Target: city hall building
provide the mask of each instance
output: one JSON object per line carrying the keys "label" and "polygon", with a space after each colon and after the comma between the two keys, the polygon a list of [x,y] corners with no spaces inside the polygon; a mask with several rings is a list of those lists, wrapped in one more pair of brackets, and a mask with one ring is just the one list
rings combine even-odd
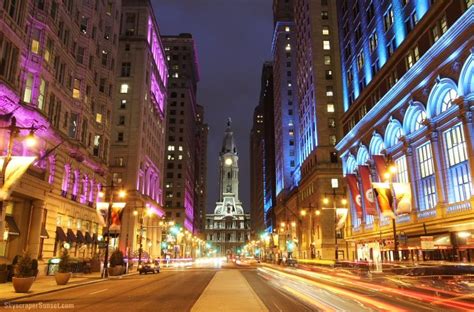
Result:
{"label": "city hall building", "polygon": [[340,44],[342,69],[344,114],[342,119],[344,137],[336,146],[342,160],[344,173],[351,195],[351,232],[348,238],[354,258],[376,262],[397,260],[408,261],[439,260],[474,262],[474,199],[473,195],[474,143],[473,128],[474,72],[474,40],[472,35],[474,8],[472,1],[373,1],[366,5],[365,1],[347,1],[339,1]]}

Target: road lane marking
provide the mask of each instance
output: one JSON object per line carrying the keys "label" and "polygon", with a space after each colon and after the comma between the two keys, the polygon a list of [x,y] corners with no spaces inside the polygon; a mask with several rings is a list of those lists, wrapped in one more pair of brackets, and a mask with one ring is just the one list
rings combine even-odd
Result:
{"label": "road lane marking", "polygon": [[88,294],[91,294],[89,295],[95,294],[106,291],[107,290],[109,289],[104,289],[102,290],[96,291]]}

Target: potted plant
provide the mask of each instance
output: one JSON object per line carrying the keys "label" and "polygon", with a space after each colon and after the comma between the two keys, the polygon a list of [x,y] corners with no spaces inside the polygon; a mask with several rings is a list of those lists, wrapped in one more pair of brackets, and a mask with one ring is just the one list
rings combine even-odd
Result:
{"label": "potted plant", "polygon": [[58,270],[55,274],[55,278],[57,285],[66,285],[71,277],[72,273],[70,271],[70,258],[68,252],[68,250],[64,248],[60,257],[60,261],[58,265]]}
{"label": "potted plant", "polygon": [[112,254],[110,258],[110,262],[109,275],[111,276],[115,276],[123,274],[125,270],[123,253],[119,250],[117,248]]}
{"label": "potted plant", "polygon": [[13,286],[17,293],[24,293],[28,292],[32,285],[35,279],[35,275],[36,273],[33,266],[33,261],[29,255],[26,252],[23,256],[18,259],[18,261],[14,267]]}

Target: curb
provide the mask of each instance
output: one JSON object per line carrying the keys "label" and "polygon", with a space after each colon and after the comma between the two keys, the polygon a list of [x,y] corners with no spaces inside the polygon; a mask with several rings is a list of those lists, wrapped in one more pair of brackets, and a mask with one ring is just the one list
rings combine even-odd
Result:
{"label": "curb", "polygon": [[14,302],[18,300],[37,296],[56,292],[68,289],[75,288],[92,284],[103,282],[108,280],[121,279],[124,277],[132,276],[134,275],[138,275],[138,272],[134,272],[132,273],[126,274],[115,277],[109,277],[105,279],[100,278],[96,280],[84,282],[82,283],[69,285],[65,285],[65,287],[53,289],[45,291],[30,293],[24,295],[9,299],[0,299],[0,307],[5,305],[5,303],[10,302]]}

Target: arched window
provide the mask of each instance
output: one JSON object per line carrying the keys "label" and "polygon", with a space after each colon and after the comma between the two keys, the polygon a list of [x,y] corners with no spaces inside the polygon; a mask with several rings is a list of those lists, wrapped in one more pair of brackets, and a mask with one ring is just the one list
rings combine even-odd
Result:
{"label": "arched window", "polygon": [[345,173],[347,174],[354,173],[357,166],[357,163],[355,158],[353,155],[349,155],[349,157],[347,158],[345,167],[346,169]]}
{"label": "arched window", "polygon": [[457,91],[453,89],[449,89],[445,94],[443,98],[442,103],[441,113],[446,111],[447,110],[453,105],[454,101],[458,96]]}
{"label": "arched window", "polygon": [[415,132],[420,129],[424,127],[424,121],[428,118],[424,107],[422,103],[418,102],[411,102],[404,116],[403,123],[403,129],[406,135]]}
{"label": "arched window", "polygon": [[460,94],[466,98],[467,98],[473,94],[474,90],[474,55],[472,52],[466,60],[461,70],[458,89]]}
{"label": "arched window", "polygon": [[414,129],[412,130],[416,131],[420,129],[424,126],[424,121],[426,120],[427,116],[425,111],[420,111],[417,115],[415,121]]}
{"label": "arched window", "polygon": [[384,141],[386,148],[389,148],[394,146],[400,142],[400,139],[404,134],[402,127],[399,121],[395,119],[392,119],[389,123],[386,129],[385,136],[385,141]]}
{"label": "arched window", "polygon": [[369,149],[370,155],[380,155],[383,149],[384,150],[385,149],[385,145],[383,137],[379,134],[378,133],[374,133],[371,140],[369,145]]}
{"label": "arched window", "polygon": [[357,163],[358,165],[362,165],[366,164],[369,158],[369,154],[367,148],[363,145],[362,144],[359,148],[357,155]]}
{"label": "arched window", "polygon": [[468,156],[464,132],[461,123],[460,123],[443,132],[445,151],[447,158],[448,175],[449,179],[448,188],[448,197],[450,203],[468,200],[472,194],[471,176],[468,161]]}

